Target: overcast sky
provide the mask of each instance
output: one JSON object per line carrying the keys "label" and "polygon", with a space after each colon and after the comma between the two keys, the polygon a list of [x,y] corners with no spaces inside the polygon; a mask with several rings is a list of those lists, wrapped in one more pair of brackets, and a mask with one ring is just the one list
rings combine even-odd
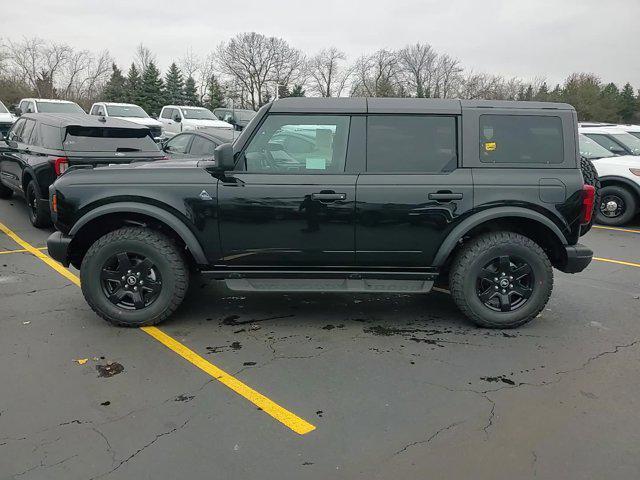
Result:
{"label": "overcast sky", "polygon": [[11,40],[34,35],[92,50],[108,49],[121,67],[127,69],[136,46],[142,42],[154,51],[163,70],[174,59],[179,59],[190,48],[199,55],[205,55],[219,43],[240,32],[251,31],[282,37],[308,54],[332,44],[346,52],[350,60],[379,48],[397,48],[413,42],[428,42],[438,50],[458,58],[466,68],[477,71],[529,78],[545,76],[551,84],[562,81],[571,72],[584,71],[596,73],[604,80],[622,84],[628,81],[640,89],[640,0],[335,0],[313,1],[296,0],[258,1],[157,0],[144,2],[133,0],[22,0],[3,3],[0,35]]}

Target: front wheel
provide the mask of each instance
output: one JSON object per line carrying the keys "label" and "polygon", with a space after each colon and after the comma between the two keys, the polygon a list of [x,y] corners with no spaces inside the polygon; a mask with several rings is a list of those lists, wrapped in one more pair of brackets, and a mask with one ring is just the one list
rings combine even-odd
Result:
{"label": "front wheel", "polygon": [[527,237],[516,233],[503,231],[484,234],[473,239],[463,247],[454,260],[450,274],[450,288],[454,301],[464,314],[479,326],[487,328],[514,328],[522,325],[535,318],[548,302],[553,286],[553,272],[549,259],[540,246]]}
{"label": "front wheel", "polygon": [[616,226],[624,225],[631,221],[635,214],[637,209],[637,204],[633,193],[624,187],[616,185],[612,185],[602,188],[599,204],[596,204],[597,212],[597,222],[605,225]]}
{"label": "front wheel", "polygon": [[109,322],[118,326],[135,327],[154,325],[169,317],[179,306],[187,292],[189,280],[189,271],[183,255],[177,246],[171,239],[159,232],[139,227],[125,227],[109,233],[98,239],[88,250],[82,262],[80,273],[83,295],[93,310],[100,316]]}

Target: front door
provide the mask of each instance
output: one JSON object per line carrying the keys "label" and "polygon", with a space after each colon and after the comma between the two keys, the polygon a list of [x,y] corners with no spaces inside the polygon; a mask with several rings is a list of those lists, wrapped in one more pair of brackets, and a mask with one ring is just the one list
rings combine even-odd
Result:
{"label": "front door", "polygon": [[354,223],[356,174],[345,173],[350,116],[346,115],[282,115],[270,114],[259,128],[245,149],[239,154],[235,172],[230,172],[218,185],[218,199],[223,263],[229,266],[249,266],[283,268],[330,266],[342,267],[354,264]]}
{"label": "front door", "polygon": [[356,261],[360,267],[430,267],[440,245],[454,226],[473,205],[473,187],[470,169],[458,169],[458,132],[456,116],[436,115],[369,115],[367,121],[367,160],[366,173],[361,174],[357,183]]}

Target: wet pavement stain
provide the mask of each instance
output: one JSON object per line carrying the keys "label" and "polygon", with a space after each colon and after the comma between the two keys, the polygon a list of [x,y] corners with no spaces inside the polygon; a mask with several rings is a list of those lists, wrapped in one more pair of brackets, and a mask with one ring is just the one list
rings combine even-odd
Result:
{"label": "wet pavement stain", "polygon": [[243,366],[252,366],[256,365],[257,362],[247,361],[249,362],[245,362],[244,361]]}
{"label": "wet pavement stain", "polygon": [[98,371],[99,377],[107,378],[112,377],[123,372],[125,368],[121,364],[116,362],[111,362],[113,363],[108,363],[104,365],[96,365],[96,370]]}
{"label": "wet pavement stain", "polygon": [[480,379],[489,383],[500,382],[510,385],[515,385],[515,382],[512,380],[503,376],[497,376],[493,377],[481,377]]}
{"label": "wet pavement stain", "polygon": [[192,395],[179,394],[181,395],[176,396],[174,400],[174,401],[179,402],[188,402],[194,399],[196,397]]}
{"label": "wet pavement stain", "polygon": [[112,403],[109,401],[105,401],[99,404],[102,406],[108,406]]}

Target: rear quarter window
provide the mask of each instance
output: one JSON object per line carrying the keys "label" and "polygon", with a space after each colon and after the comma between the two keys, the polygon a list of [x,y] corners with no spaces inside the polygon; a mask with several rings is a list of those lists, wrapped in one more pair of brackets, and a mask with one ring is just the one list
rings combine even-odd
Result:
{"label": "rear quarter window", "polygon": [[486,163],[549,164],[561,164],[564,160],[564,143],[562,121],[560,117],[552,116],[520,115],[481,115],[479,123],[480,161]]}
{"label": "rear quarter window", "polygon": [[65,134],[63,142],[64,150],[69,151],[96,152],[159,152],[157,145],[151,137],[148,130],[144,129],[68,126],[65,130]]}
{"label": "rear quarter window", "polygon": [[60,128],[44,124],[41,124],[40,128],[41,138],[41,145],[45,148],[56,150],[62,150],[62,141],[61,132]]}

